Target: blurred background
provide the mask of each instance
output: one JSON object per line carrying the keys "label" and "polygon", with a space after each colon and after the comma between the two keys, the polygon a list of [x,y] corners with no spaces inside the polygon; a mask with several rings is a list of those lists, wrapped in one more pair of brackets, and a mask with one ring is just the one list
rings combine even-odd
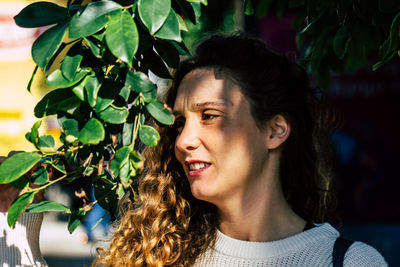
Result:
{"label": "blurred background", "polygon": [[[371,244],[381,252],[391,266],[400,266],[400,260],[396,254],[400,249],[400,214],[398,160],[397,154],[400,149],[400,129],[398,117],[400,94],[400,60],[397,56],[378,70],[372,72],[371,67],[377,60],[375,55],[367,55],[367,67],[353,72],[345,72],[332,75],[329,87],[325,94],[335,119],[335,128],[331,135],[335,150],[335,182],[338,195],[338,219],[334,222],[345,237]],[[15,25],[13,18],[21,9],[33,1],[7,0],[0,0],[0,156],[6,156],[10,150],[24,150],[31,151],[35,149],[24,137],[36,120],[32,113],[35,104],[45,92],[52,89],[44,86],[44,74],[40,73],[33,82],[32,93],[27,92],[26,88],[35,65],[30,56],[31,45],[44,29],[23,29]],[[238,0],[210,1],[207,7],[203,7],[200,22],[197,26],[188,24],[188,32],[184,33],[185,44],[192,50],[199,39],[216,32],[232,32],[239,29],[244,30],[263,39],[273,51],[284,54],[298,62],[300,52],[296,47],[296,31],[292,28],[295,18],[294,14],[267,15],[262,18],[244,15],[242,1]],[[50,266],[89,266],[97,246],[106,246],[109,233],[110,222],[103,210],[98,207],[90,212],[86,223],[70,235],[67,230],[67,218],[60,214],[46,213],[41,234],[41,242],[42,252]],[[89,185],[77,185],[55,187],[46,193],[47,198],[71,206],[75,205],[71,197],[78,188]],[[41,129],[57,138],[60,134],[56,120],[50,118],[45,121]],[[102,218],[101,224],[93,230],[95,222]],[[61,5],[66,5],[66,1],[54,1]]]}

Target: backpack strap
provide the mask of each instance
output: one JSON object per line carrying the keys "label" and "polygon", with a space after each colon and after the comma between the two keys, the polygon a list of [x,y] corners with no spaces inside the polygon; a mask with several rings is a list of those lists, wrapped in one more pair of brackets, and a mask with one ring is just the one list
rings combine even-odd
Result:
{"label": "backpack strap", "polygon": [[344,257],[348,249],[348,248],[355,242],[341,237],[338,237],[335,242],[334,244],[332,258],[333,267],[343,267],[344,259]]}

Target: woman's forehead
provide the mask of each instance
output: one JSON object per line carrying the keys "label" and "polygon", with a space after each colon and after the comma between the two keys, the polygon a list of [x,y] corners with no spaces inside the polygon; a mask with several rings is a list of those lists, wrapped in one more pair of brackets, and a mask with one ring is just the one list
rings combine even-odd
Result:
{"label": "woman's forehead", "polygon": [[199,103],[208,102],[222,103],[225,105],[232,105],[234,102],[239,101],[242,96],[240,89],[232,80],[223,75],[219,75],[220,72],[217,71],[217,76],[214,69],[195,69],[187,74],[183,79],[178,88],[177,95],[174,105],[174,110],[184,108],[185,106]]}

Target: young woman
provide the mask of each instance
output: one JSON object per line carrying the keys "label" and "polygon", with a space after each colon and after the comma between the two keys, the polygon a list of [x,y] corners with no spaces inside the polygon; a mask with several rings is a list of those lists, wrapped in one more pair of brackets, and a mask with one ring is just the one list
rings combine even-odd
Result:
{"label": "young woman", "polygon": [[[326,157],[323,113],[306,74],[299,66],[283,57],[270,52],[262,41],[240,35],[225,37],[212,37],[199,46],[195,57],[182,62],[176,73],[173,87],[167,92],[166,103],[172,108],[176,118],[174,126],[160,129],[162,137],[160,145],[146,150],[146,170],[139,182],[139,193],[134,204],[123,216],[116,230],[109,249],[102,249],[94,265],[113,266],[331,266],[333,246],[339,234],[330,224],[324,222],[331,215],[333,204],[330,188],[330,171]],[[385,260],[374,248],[356,241],[347,251],[343,266],[386,266]]]}

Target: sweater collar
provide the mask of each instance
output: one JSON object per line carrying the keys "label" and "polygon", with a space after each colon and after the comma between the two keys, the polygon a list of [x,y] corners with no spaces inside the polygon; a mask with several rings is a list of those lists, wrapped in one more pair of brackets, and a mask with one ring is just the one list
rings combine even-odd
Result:
{"label": "sweater collar", "polygon": [[310,243],[316,242],[318,240],[335,238],[339,236],[339,232],[328,223],[324,223],[322,224],[317,224],[314,228],[280,240],[267,242],[254,242],[235,239],[228,236],[217,230],[217,235],[214,249],[220,253],[230,256],[251,259],[261,259],[273,257],[288,253],[288,252],[299,249],[306,246]]}

